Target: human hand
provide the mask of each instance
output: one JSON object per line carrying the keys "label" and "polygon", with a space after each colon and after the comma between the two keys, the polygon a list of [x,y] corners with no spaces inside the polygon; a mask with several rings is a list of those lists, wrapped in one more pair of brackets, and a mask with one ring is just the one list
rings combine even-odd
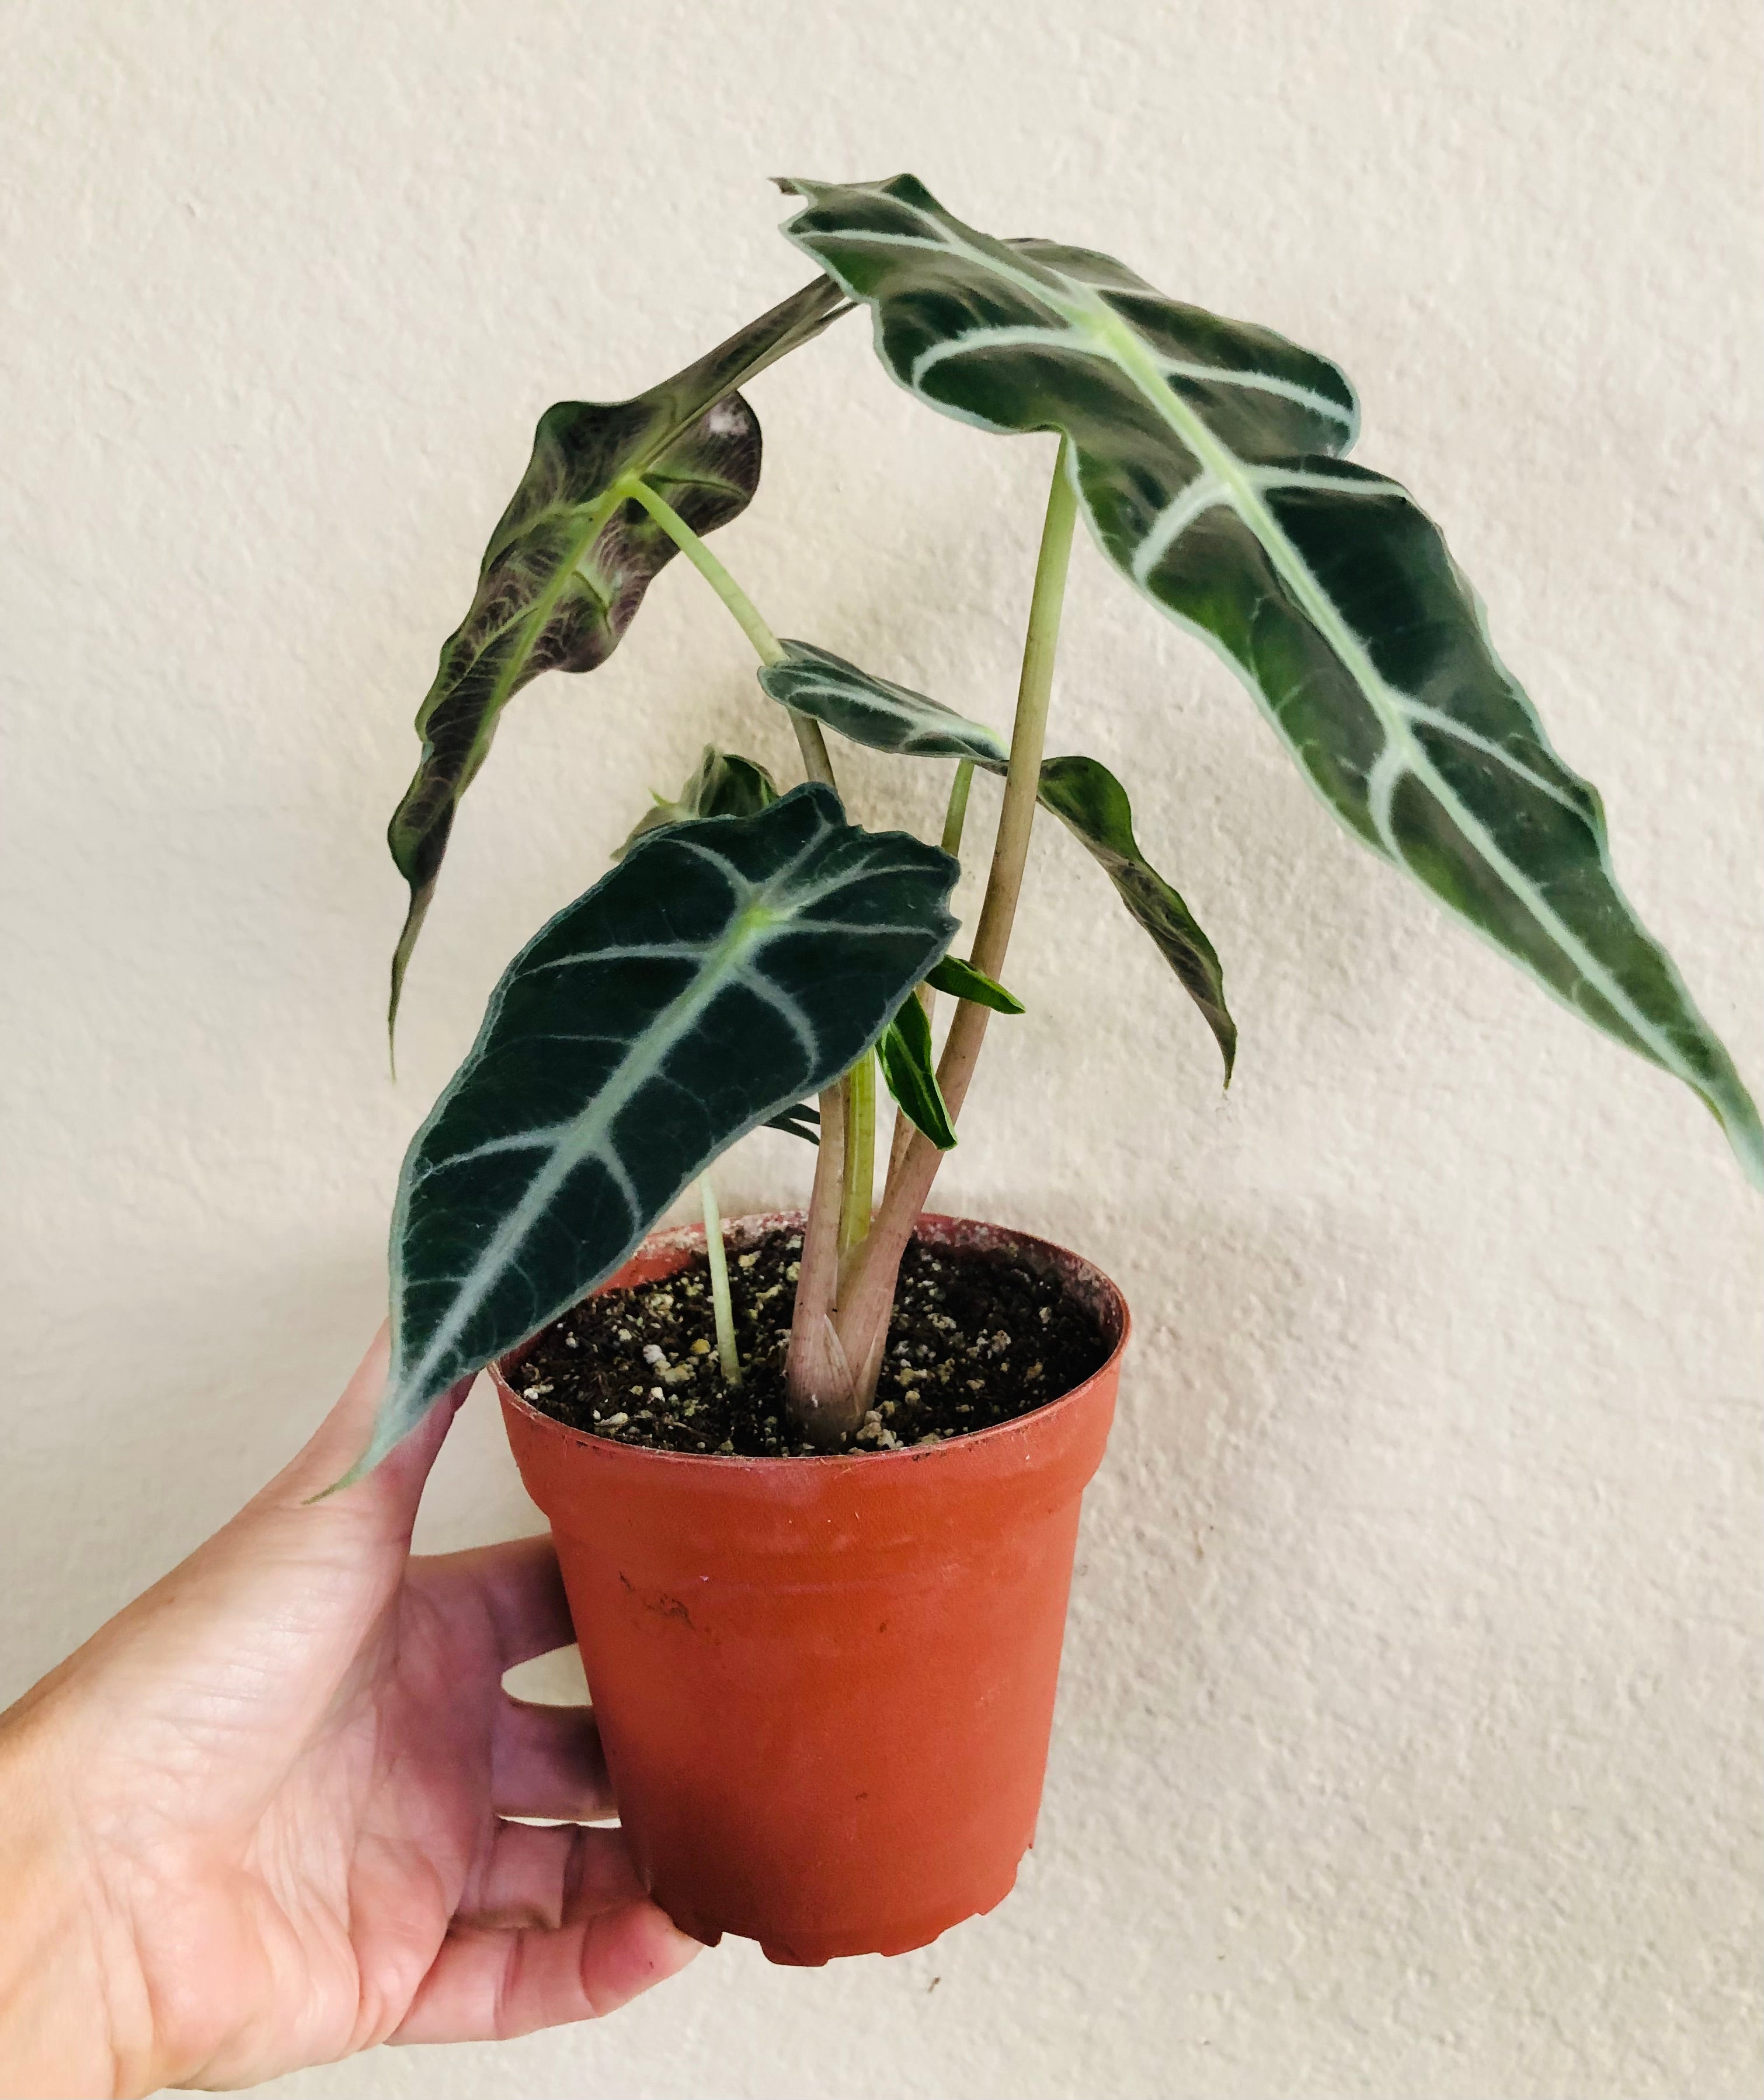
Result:
{"label": "human hand", "polygon": [[[145,2093],[167,2085],[234,2088],[382,2042],[498,2039],[606,2013],[681,1968],[697,1949],[641,1892],[617,1831],[579,1827],[613,1812],[603,1759],[586,1710],[528,1705],[502,1691],[505,1670],[573,1639],[554,1554],[543,1538],[428,1560],[409,1555],[422,1486],[464,1388],[363,1482],[314,1504],[361,1449],[387,1369],[383,1330],[335,1408],[294,1462],[219,1533],[0,1718],[0,2093],[30,2095]],[[575,1820],[552,1829],[502,1820],[510,1815]]]}

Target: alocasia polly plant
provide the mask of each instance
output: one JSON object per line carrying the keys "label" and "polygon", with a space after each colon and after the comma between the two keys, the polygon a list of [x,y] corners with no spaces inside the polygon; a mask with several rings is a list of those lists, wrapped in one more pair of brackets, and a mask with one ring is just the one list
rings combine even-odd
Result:
{"label": "alocasia polly plant", "polygon": [[[957,220],[913,176],[878,183],[784,183],[801,201],[785,230],[822,274],[719,349],[633,402],[559,404],[541,420],[532,462],[486,551],[477,593],[418,718],[423,755],[389,835],[411,902],[392,968],[392,1012],[458,806],[511,697],[545,668],[593,669],[616,647],[661,564],[682,551],[733,615],[758,655],[758,686],[794,726],[808,783],[783,794],[760,765],[710,747],[682,792],[641,818],[605,876],[537,934],[501,981],[475,1046],[412,1145],[393,1223],[394,1367],[369,1465],[459,1378],[524,1341],[612,1272],[692,1179],[762,1122],[820,1140],[787,1370],[796,1426],[820,1449],[847,1440],[873,1395],[900,1258],[954,1129],[990,1014],[1023,1010],[1000,982],[1037,806],[1058,817],[1095,858],[1212,1029],[1228,1081],[1237,1043],[1218,954],[1183,898],[1143,854],[1124,787],[1094,758],[1042,754],[1069,549],[1078,518],[1133,589],[1210,645],[1241,678],[1322,799],[1356,837],[1413,877],[1585,1018],[1691,1087],[1718,1118],[1749,1178],[1764,1186],[1764,1131],[1731,1060],[1615,883],[1598,796],[1553,751],[1531,701],[1493,651],[1477,600],[1434,525],[1396,483],[1344,459],[1359,427],[1354,390],[1325,357],[1164,296],[1108,256],[1046,240],[995,239]],[[777,638],[705,540],[753,500],[760,474],[759,425],[739,386],[854,307],[869,308],[882,364],[917,399],[985,430],[1058,439],[1011,735],[807,642]],[[838,797],[825,732],[893,755],[957,761],[939,845],[853,824]],[[984,902],[966,961],[946,953],[957,927],[948,912],[975,767],[1005,776]],[[878,1066],[900,1112],[879,1203],[873,1165]],[[956,1001],[940,1057],[932,1058],[935,993]]]}
{"label": "alocasia polly plant", "polygon": [[825,277],[787,300],[678,375],[631,401],[613,404],[559,403],[540,420],[530,465],[486,548],[475,596],[463,622],[444,646],[435,678],[417,717],[422,758],[387,832],[394,860],[410,886],[410,905],[393,962],[391,1013],[395,1021],[403,976],[435,888],[458,801],[488,753],[502,708],[522,686],[547,669],[592,670],[612,654],[654,576],[675,552],[674,543],[625,498],[621,480],[634,476],[666,496],[681,518],[708,531],[744,510],[758,483],[762,452],[758,423],[736,389],[773,361],[821,330],[844,302]]}

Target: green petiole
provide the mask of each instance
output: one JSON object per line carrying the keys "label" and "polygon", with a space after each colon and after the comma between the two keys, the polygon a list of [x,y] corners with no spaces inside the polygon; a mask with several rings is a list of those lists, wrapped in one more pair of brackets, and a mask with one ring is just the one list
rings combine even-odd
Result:
{"label": "green petiole", "polygon": [[709,1172],[700,1176],[700,1183],[718,1349],[725,1382],[732,1388],[739,1388],[743,1381],[736,1338],[727,1264],[720,1213]]}
{"label": "green petiole", "polygon": [[875,1054],[867,1051],[849,1070],[844,1081],[846,1106],[845,1145],[842,1171],[839,1252],[842,1264],[860,1246],[869,1229],[874,1197],[874,1157],[877,1074]]}
{"label": "green petiole", "polygon": [[[616,493],[639,502],[703,577],[743,630],[764,664],[783,662],[785,655],[774,632],[762,618],[754,603],[705,541],[658,493],[639,476],[627,475],[615,484]],[[807,777],[838,788],[824,735],[819,723],[792,711],[790,716]]]}

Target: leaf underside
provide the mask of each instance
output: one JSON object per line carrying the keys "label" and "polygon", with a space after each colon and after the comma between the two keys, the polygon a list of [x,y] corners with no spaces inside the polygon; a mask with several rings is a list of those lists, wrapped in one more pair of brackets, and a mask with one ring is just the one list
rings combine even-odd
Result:
{"label": "leaf underside", "polygon": [[1046,240],[1001,241],[957,221],[914,177],[866,184],[786,183],[806,201],[785,230],[873,315],[878,355],[897,382],[944,413],[993,432],[1059,431],[1069,439],[1072,483],[1097,544],[1139,591],[1214,647],[1247,684],[1317,792],[1355,836],[1418,880],[1581,1016],[1693,1088],[1717,1116],[1750,1178],[1764,1186],[1764,1129],[1730,1058],[1616,885],[1598,795],[1557,756],[1528,698],[1493,651],[1479,603],[1435,527],[1396,483],[1341,459],[1358,431],[1353,390],[1334,364],[1275,335],[1169,299],[1110,257]]}
{"label": "leaf underside", "polygon": [[437,674],[415,720],[423,747],[414,776],[388,827],[388,845],[411,895],[392,965],[389,1024],[395,1022],[405,972],[434,892],[458,803],[488,754],[502,708],[523,686],[546,670],[590,671],[608,660],[635,615],[650,582],[676,552],[673,542],[618,483],[634,476],[647,481],[701,536],[737,516],[754,493],[762,461],[759,424],[736,389],[781,355],[807,341],[845,309],[842,293],[820,277],[672,378],[629,401],[557,404],[540,417],[529,465],[487,546],[471,609],[442,649]]}
{"label": "leaf underside", "polygon": [[869,833],[847,823],[831,789],[801,787],[752,817],[715,818],[657,832],[549,923],[516,958],[493,993],[475,1043],[413,1140],[403,1166],[391,1233],[393,1353],[385,1401],[356,1478],[401,1439],[453,1383],[524,1340],[613,1271],[670,1202],[736,1139],[833,1082],[877,1039],[903,999],[946,948],[955,927],[946,905],[957,870],[950,857],[902,833]]}

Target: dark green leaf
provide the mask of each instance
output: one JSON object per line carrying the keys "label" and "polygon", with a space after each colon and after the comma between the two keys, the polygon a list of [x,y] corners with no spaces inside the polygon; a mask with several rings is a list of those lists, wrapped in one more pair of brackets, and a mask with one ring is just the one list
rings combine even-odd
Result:
{"label": "dark green leaf", "polygon": [[[754,761],[706,744],[698,765],[673,801],[657,796],[655,807],[641,819],[612,857],[621,860],[639,840],[667,826],[721,816],[754,816],[780,798],[770,772]],[[818,1144],[819,1113],[813,1105],[804,1101],[765,1118],[763,1126]]]}
{"label": "dark green leaf", "polygon": [[1040,773],[1039,801],[1063,822],[1104,868],[1130,915],[1149,935],[1201,1012],[1219,1045],[1228,1086],[1235,1059],[1237,1029],[1225,1004],[1222,966],[1212,944],[1177,891],[1146,862],[1134,836],[1130,799],[1115,776],[1097,761],[1082,757],[1063,757],[1045,761]]}
{"label": "dark green leaf", "polygon": [[[1222,967],[1210,943],[1177,892],[1146,862],[1134,839],[1128,797],[1114,777],[1097,761],[1077,757],[1050,761],[1042,767],[1039,799],[1074,831],[1107,870],[1132,915],[1148,932],[1205,1017],[1221,1046],[1228,1085],[1235,1054],[1236,1028],[1223,1003]],[[798,642],[785,646],[816,660],[811,676],[794,664],[762,670],[759,682],[771,697],[817,718],[858,742],[900,754],[968,757],[994,773],[1006,770],[1009,750],[988,730],[968,723],[927,695],[892,685],[843,660]],[[947,956],[931,980],[935,987],[1006,1012],[1022,1012],[1021,1004],[988,979],[979,978],[979,989],[957,987],[953,978],[970,966]]]}
{"label": "dark green leaf", "polygon": [[880,1035],[903,997],[944,951],[956,926],[945,906],[958,868],[951,858],[902,833],[868,833],[846,823],[837,796],[820,784],[799,788],[755,816],[715,818],[657,834],[550,922],[519,955],[495,990],[475,1045],[412,1143],[401,1175],[391,1235],[393,1355],[386,1394],[362,1471],[394,1445],[455,1381],[518,1344],[612,1273],[680,1190],[743,1133],[833,1082]]}
{"label": "dark green leaf", "polygon": [[[1042,770],[1040,799],[1075,832],[1104,866],[1130,912],[1153,938],[1205,1016],[1221,1046],[1229,1083],[1236,1031],[1223,1003],[1221,968],[1216,953],[1177,892],[1146,862],[1134,840],[1127,796],[1112,775],[1095,761],[1077,758],[1052,761],[1055,772]],[[760,671],[760,683],[771,697],[872,748],[906,755],[966,757],[997,773],[1008,763],[1008,747],[982,724],[968,723],[931,697],[892,684],[825,651],[787,642],[792,661]],[[933,976],[934,986],[1007,1013],[1022,1012],[1022,1004],[988,978],[964,989]],[[947,956],[939,969],[950,980],[969,966]]]}
{"label": "dark green leaf", "polygon": [[764,1119],[763,1127],[797,1136],[819,1146],[819,1112],[812,1105],[804,1102]]}
{"label": "dark green leaf", "polygon": [[1003,986],[962,959],[948,954],[924,980],[932,989],[981,1005],[1006,1015],[1019,1015],[1026,1010],[1021,1002]]}
{"label": "dark green leaf", "polygon": [[917,996],[906,998],[884,1030],[876,1045],[878,1063],[891,1095],[908,1119],[941,1150],[953,1149],[957,1140],[935,1074],[929,1018]]}
{"label": "dark green leaf", "polygon": [[707,743],[698,764],[673,801],[657,796],[655,806],[644,814],[612,857],[621,860],[641,838],[665,826],[715,816],[755,814],[780,798],[775,782],[764,767],[736,754],[723,752]]}
{"label": "dark green leaf", "polygon": [[1598,796],[1557,757],[1527,697],[1492,651],[1477,601],[1434,526],[1395,482],[1338,460],[1358,428],[1354,393],[1334,365],[1272,334],[1171,301],[1109,257],[1043,240],[1001,242],[955,220],[914,177],[866,185],[788,184],[807,201],[786,231],[850,291],[873,307],[877,350],[892,377],[943,412],[993,431],[1059,430],[1070,439],[1073,482],[1098,544],[1139,590],[1217,648],[1248,684],[1315,788],[1354,834],[1430,889],[1575,1011],[1692,1087],[1716,1114],[1751,1179],[1764,1185],[1764,1127],[1726,1052],[1616,884]]}
{"label": "dark green leaf", "polygon": [[424,743],[416,773],[388,827],[392,858],[410,886],[409,911],[394,956],[389,1018],[395,1020],[403,976],[435,888],[458,804],[488,753],[502,708],[522,686],[546,670],[590,671],[613,652],[652,580],[675,551],[673,543],[620,485],[635,477],[648,482],[701,535],[737,516],[753,495],[761,465],[758,420],[736,389],[844,311],[841,293],[822,277],[746,327],[718,349],[650,391],[623,403],[559,403],[540,418],[529,466],[487,547],[472,607],[443,648],[437,674],[415,721]]}
{"label": "dark green leaf", "polygon": [[758,681],[768,695],[797,712],[808,715],[851,740],[883,752],[915,756],[953,756],[1001,768],[1008,760],[1008,746],[993,729],[965,718],[925,695],[872,675],[837,655],[808,643],[784,639],[785,661],[761,668]]}

